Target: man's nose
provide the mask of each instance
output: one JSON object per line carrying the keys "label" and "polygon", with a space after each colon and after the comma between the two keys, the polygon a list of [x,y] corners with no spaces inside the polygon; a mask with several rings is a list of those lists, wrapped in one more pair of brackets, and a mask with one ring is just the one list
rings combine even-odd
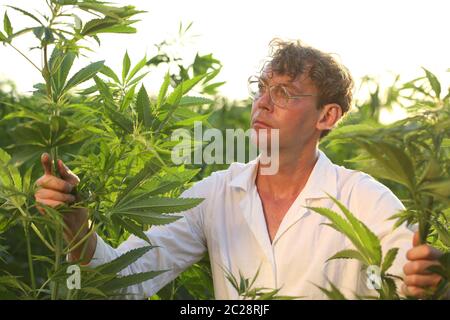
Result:
{"label": "man's nose", "polygon": [[254,104],[256,108],[266,109],[268,111],[272,112],[275,106],[274,105],[270,96],[269,92],[267,91],[256,99],[255,98]]}

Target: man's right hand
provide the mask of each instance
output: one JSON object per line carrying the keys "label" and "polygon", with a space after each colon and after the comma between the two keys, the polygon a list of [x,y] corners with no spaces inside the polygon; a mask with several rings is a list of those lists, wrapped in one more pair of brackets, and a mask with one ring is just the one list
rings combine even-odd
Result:
{"label": "man's right hand", "polygon": [[[72,204],[78,200],[75,195],[71,194],[74,188],[79,184],[80,180],[70,169],[65,166],[61,159],[57,161],[57,168],[61,178],[54,175],[52,171],[52,160],[48,152],[41,155],[41,162],[45,173],[35,182],[38,187],[35,193],[36,204],[40,213],[44,215],[46,211],[38,204],[43,204],[51,207],[55,207],[65,204]],[[77,243],[86,236],[89,231],[88,220],[88,212],[86,208],[73,208],[71,212],[64,214],[64,221],[67,228],[64,228],[64,237],[67,242],[73,245]],[[87,264],[91,259],[94,253],[96,244],[96,235],[94,233],[86,239],[87,243],[86,242],[71,251],[71,260],[80,260],[83,247],[87,245],[82,262]]]}

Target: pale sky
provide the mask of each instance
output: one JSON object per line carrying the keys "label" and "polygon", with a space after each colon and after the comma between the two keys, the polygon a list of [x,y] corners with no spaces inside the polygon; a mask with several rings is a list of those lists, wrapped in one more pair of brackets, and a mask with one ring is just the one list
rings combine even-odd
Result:
{"label": "pale sky", "polygon": [[[227,81],[221,92],[230,98],[247,98],[246,79],[253,74],[268,51],[268,42],[275,37],[298,39],[324,51],[338,54],[342,62],[348,67],[355,78],[368,74],[387,80],[392,73],[400,73],[405,81],[421,74],[421,65],[444,78],[444,85],[448,86],[450,62],[449,19],[450,1],[442,0],[379,0],[375,1],[349,0],[334,1],[330,0],[276,0],[230,0],[226,1],[200,0],[183,1],[179,0],[152,1],[138,0],[110,0],[116,3],[133,5],[148,12],[138,16],[142,21],[136,24],[139,33],[130,35],[101,35],[102,47],[93,46],[95,53],[89,53],[88,58],[80,62],[76,67],[81,67],[91,61],[103,60],[115,70],[120,70],[123,55],[126,49],[135,63],[146,51],[149,57],[156,52],[153,45],[165,39],[176,39],[180,20],[186,25],[192,21],[193,25],[189,34],[197,37],[186,37],[183,44],[174,48],[191,61],[197,51],[201,54],[213,53],[223,64],[223,70],[218,80]],[[32,89],[32,84],[40,81],[39,74],[11,48],[0,46],[1,67],[0,78],[10,78],[17,84],[19,92],[24,92]],[[45,0],[0,0],[0,13],[2,18],[6,4],[37,9],[45,8]],[[165,70],[160,70],[144,81],[150,92],[158,89]],[[8,9],[13,25],[27,26],[29,19]],[[29,37],[16,45],[26,48],[32,45]],[[35,52],[34,58],[40,61]]]}

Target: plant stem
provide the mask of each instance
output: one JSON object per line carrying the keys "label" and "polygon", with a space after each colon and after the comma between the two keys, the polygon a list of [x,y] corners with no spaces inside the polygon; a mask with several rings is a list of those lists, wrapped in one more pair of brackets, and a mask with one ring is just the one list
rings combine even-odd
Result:
{"label": "plant stem", "polygon": [[[56,228],[56,235],[55,233],[56,238],[55,243],[55,255],[54,272],[56,273],[60,267],[61,263],[61,258],[63,242],[62,234],[63,230],[62,229],[62,225],[63,221],[60,221]],[[58,282],[56,281],[55,280],[53,288],[52,286],[51,299],[55,301],[58,297]]]}
{"label": "plant stem", "polygon": [[[64,220],[61,215],[61,220],[58,219],[56,228],[55,233],[55,249],[54,254],[55,252],[54,272],[56,273],[60,267],[61,263],[61,257],[63,249],[63,242]],[[51,149],[51,157],[53,161],[53,167],[55,176],[59,176],[59,171],[57,166],[58,156],[58,151],[56,146]],[[55,281],[51,293],[51,299],[54,300],[58,299],[58,290],[59,285],[57,281]]]}
{"label": "plant stem", "polygon": [[24,230],[27,247],[27,254],[29,269],[31,284],[33,291],[37,290],[36,289],[36,281],[34,272],[34,268],[32,259],[31,244],[29,230],[30,226],[28,221],[24,221]]}
{"label": "plant stem", "polygon": [[[31,227],[35,232],[36,234],[44,244],[49,250],[53,251],[54,249],[52,246],[45,238],[37,227],[32,221],[31,223]],[[17,207],[19,211],[22,215],[23,217],[27,217],[28,216],[27,213],[25,213],[21,207]]]}
{"label": "plant stem", "polygon": [[[59,220],[58,218],[58,223],[55,229],[55,254],[54,271],[56,275],[60,267],[61,263],[61,258],[63,251],[63,245],[64,219],[62,215]],[[46,86],[47,96],[49,100],[53,102],[52,82],[52,78],[51,73],[49,66],[48,53],[48,43],[43,44],[43,67],[42,74],[45,80]],[[51,157],[53,161],[53,167],[55,176],[59,176],[59,172],[57,163],[58,159],[58,151],[57,147],[51,147]],[[49,29],[58,15],[59,5],[52,6],[52,3],[48,3],[50,8],[52,12],[52,16],[49,22]],[[59,285],[57,280],[55,280],[51,292],[51,299],[54,300],[58,299],[58,287]],[[57,104],[52,111],[52,116],[58,116]]]}
{"label": "plant stem", "polygon": [[53,97],[52,91],[51,76],[49,67],[48,62],[48,46],[46,43],[43,48],[43,52],[44,58],[43,56],[44,63],[43,67],[42,74],[44,78],[46,86],[47,96],[49,99],[49,101],[53,101],[52,95]]}
{"label": "plant stem", "polygon": [[41,73],[42,72],[40,68],[29,58],[22,52],[13,45],[10,43],[8,43],[9,45],[21,55],[35,68]]}
{"label": "plant stem", "polygon": [[426,221],[428,217],[427,213],[422,204],[421,199],[419,199],[419,195],[415,192],[411,192],[411,197],[414,201],[415,208],[416,212],[416,216],[418,224],[419,238],[419,244],[425,244],[427,239],[428,233],[426,226]]}

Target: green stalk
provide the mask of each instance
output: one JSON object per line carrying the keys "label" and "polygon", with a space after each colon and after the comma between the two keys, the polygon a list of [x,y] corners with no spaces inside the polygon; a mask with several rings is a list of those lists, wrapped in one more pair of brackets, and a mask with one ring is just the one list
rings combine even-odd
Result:
{"label": "green stalk", "polygon": [[6,43],[10,46],[21,55],[35,68],[41,73],[42,71],[30,58],[17,48],[13,45],[10,43]]}
{"label": "green stalk", "polygon": [[[62,216],[60,221],[58,221],[55,232],[55,249],[54,254],[55,252],[54,272],[56,273],[60,267],[61,263],[61,257],[63,249],[63,231],[64,225],[63,227],[64,221]],[[58,153],[57,147],[53,147],[51,150],[51,157],[53,161],[53,167],[54,173],[57,177],[59,175],[59,171],[57,167]],[[59,286],[57,281],[55,281],[51,293],[51,299],[54,300],[58,299],[58,292]]]}
{"label": "green stalk", "polygon": [[[60,267],[61,263],[61,258],[63,250],[63,244],[64,220],[62,216],[60,222],[58,218],[58,223],[56,227],[55,234],[55,256],[54,269],[55,275]],[[44,42],[43,49],[43,62],[44,64],[42,74],[45,80],[46,86],[47,96],[50,101],[54,102],[52,88],[52,79],[51,72],[49,68],[48,49],[48,44]],[[57,147],[52,147],[50,152],[53,163],[53,169],[55,176],[59,176],[59,172],[57,164],[58,158],[58,152]],[[50,5],[50,8],[52,12],[52,16],[49,23],[49,27],[51,27],[55,19],[59,15],[59,5],[54,6]],[[53,300],[58,299],[58,283],[59,282],[55,281],[51,291],[51,299]],[[56,103],[56,107],[52,111],[52,116],[58,115],[57,105]],[[53,141],[54,137],[52,135],[51,140]]]}
{"label": "green stalk", "polygon": [[[31,227],[35,232],[36,234],[44,244],[49,250],[53,251],[54,249],[51,244],[47,241],[43,235],[39,230],[36,225],[32,222],[30,222]],[[17,207],[19,211],[22,215],[23,217],[27,217],[27,214],[25,213],[21,207]]]}
{"label": "green stalk", "polygon": [[[61,263],[61,259],[63,244],[63,239],[62,235],[63,231],[63,221],[58,221],[58,225],[56,227],[55,238],[55,257],[54,270],[55,274],[57,273],[59,268],[60,268]],[[58,297],[58,283],[56,280],[53,287],[52,286],[51,299],[55,301]]]}
{"label": "green stalk", "polygon": [[426,211],[417,193],[415,192],[411,192],[412,199],[414,200],[415,208],[417,211],[416,216],[418,224],[419,238],[419,244],[426,244],[426,240],[428,236],[429,228],[427,228],[427,221],[429,217],[429,215]]}
{"label": "green stalk", "polygon": [[29,230],[30,226],[28,221],[24,221],[24,230],[27,248],[27,254],[29,269],[31,284],[33,291],[33,293],[36,289],[36,281],[35,276],[33,263],[32,259],[31,244]]}

